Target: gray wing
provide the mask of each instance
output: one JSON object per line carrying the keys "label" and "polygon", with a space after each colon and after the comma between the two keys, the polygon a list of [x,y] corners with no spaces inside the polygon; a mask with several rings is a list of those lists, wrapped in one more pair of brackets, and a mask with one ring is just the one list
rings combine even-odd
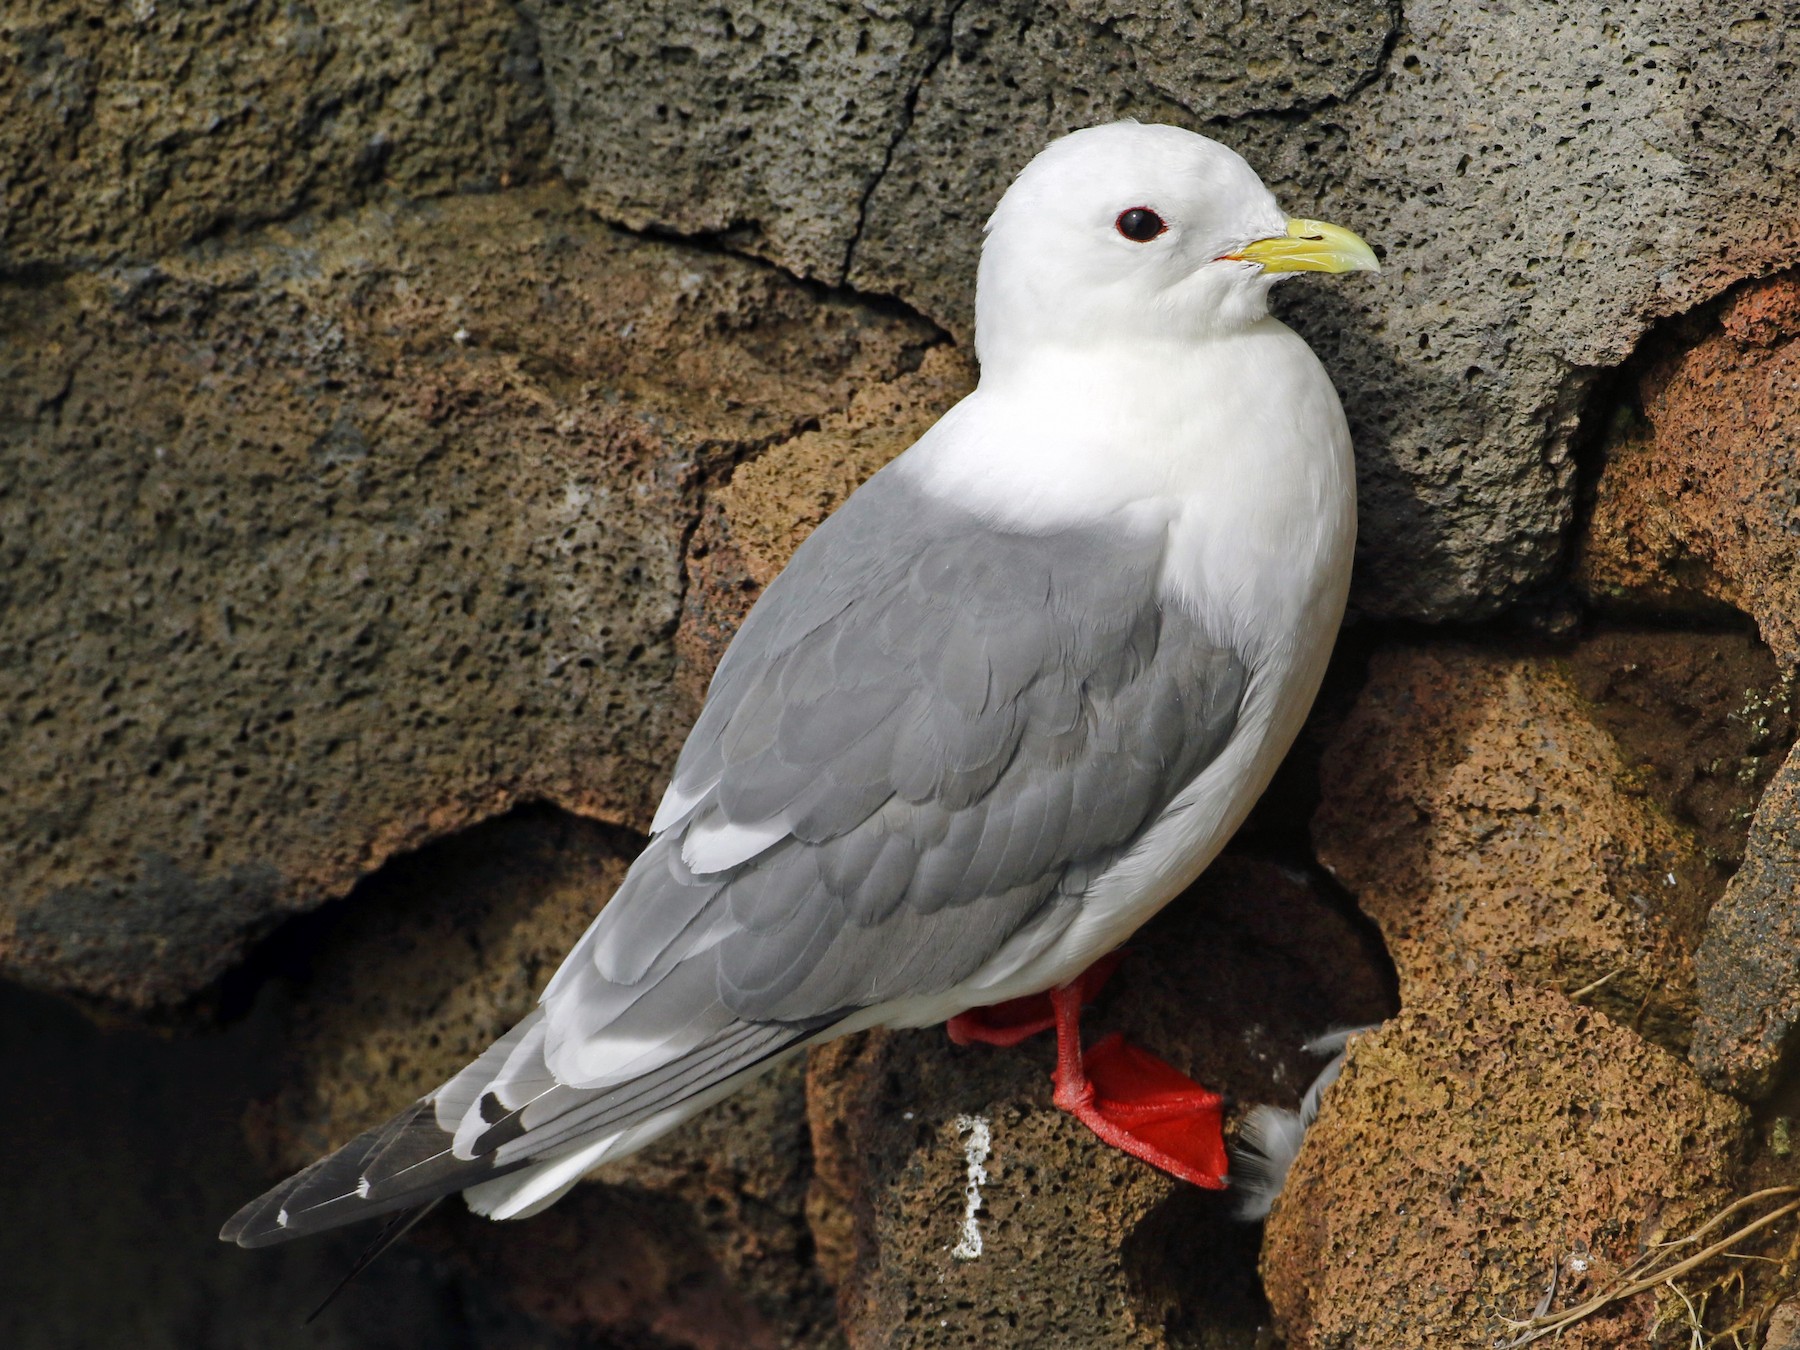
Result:
{"label": "gray wing", "polygon": [[[539,1011],[407,1116],[343,1150],[344,1165],[300,1176],[261,1201],[260,1219],[231,1232],[241,1242],[273,1240],[318,1226],[303,1216],[390,1207],[508,1170],[671,1110],[862,1008],[955,988],[1008,946],[1021,961],[1049,946],[1072,919],[1090,880],[1118,858],[1231,738],[1248,676],[1243,660],[1184,613],[1157,602],[1164,532],[1124,524],[1039,535],[1004,531],[931,499],[890,468],[872,479],[810,537],[754,608],[724,658],[680,759],[652,841],[547,989]],[[266,1220],[277,1210],[289,1217],[277,1235]]]}
{"label": "gray wing", "polygon": [[1184,614],[1157,603],[1164,531],[1118,527],[1037,535],[999,531],[928,498],[890,471],[879,476],[814,534],[756,607],[718,670],[705,708],[679,760],[669,794],[677,812],[566,970],[580,980],[587,965],[605,982],[636,983],[673,960],[707,959],[722,1003],[739,1019],[802,1020],[952,987],[976,971],[1017,931],[1057,910],[1066,921],[1076,896],[1222,747],[1233,731],[1247,677],[1243,661]]}
{"label": "gray wing", "polygon": [[660,832],[545,993],[546,1059],[561,1081],[601,1085],[626,1080],[746,1024],[814,1027],[892,1000],[949,991],[1008,945],[1042,951],[1070,921],[1090,880],[1124,851],[1231,737],[1248,677],[1243,660],[1184,613],[1158,603],[1164,532],[1124,524],[1043,534],[1002,531],[924,495],[891,468],[880,473],[810,537],[754,608],[722,662],[672,779]]}

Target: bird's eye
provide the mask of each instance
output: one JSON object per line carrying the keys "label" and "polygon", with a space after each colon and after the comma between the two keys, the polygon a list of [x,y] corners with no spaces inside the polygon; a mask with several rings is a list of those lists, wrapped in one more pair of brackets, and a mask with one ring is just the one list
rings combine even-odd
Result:
{"label": "bird's eye", "polygon": [[1124,211],[1116,218],[1115,225],[1120,234],[1131,241],[1141,243],[1149,242],[1167,230],[1167,224],[1156,212],[1144,207],[1135,207]]}

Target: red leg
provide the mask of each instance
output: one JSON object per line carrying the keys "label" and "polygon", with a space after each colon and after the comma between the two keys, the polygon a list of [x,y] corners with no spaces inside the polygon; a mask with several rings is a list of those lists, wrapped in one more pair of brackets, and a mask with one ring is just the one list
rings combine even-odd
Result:
{"label": "red leg", "polygon": [[[1050,994],[1037,994],[1006,1001],[1000,1004],[971,1009],[948,1020],[945,1030],[956,1045],[986,1044],[1004,1047],[1013,1046],[1057,1024]],[[1071,987],[1078,990],[1081,1004],[1091,1003],[1097,997],[1123,957],[1122,949],[1101,958],[1080,975]]]}
{"label": "red leg", "polygon": [[1049,996],[1053,1005],[1057,1038],[1057,1064],[1053,1073],[1054,1105],[1079,1116],[1090,1107],[1095,1095],[1095,1088],[1088,1079],[1082,1064],[1080,1021],[1081,1003],[1079,998],[1070,998],[1067,985],[1052,990]]}
{"label": "red leg", "polygon": [[1221,1099],[1159,1059],[1111,1035],[1084,1054],[1081,1047],[1079,1020],[1083,1000],[1079,981],[1051,992],[1058,1041],[1057,1067],[1053,1076],[1055,1105],[1075,1116],[1103,1141],[1170,1174],[1206,1188],[1221,1189],[1226,1186],[1227,1157],[1222,1134]]}

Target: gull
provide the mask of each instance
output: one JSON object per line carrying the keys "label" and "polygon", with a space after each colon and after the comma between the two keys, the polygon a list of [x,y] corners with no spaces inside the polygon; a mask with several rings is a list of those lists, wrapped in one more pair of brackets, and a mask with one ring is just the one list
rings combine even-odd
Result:
{"label": "gull", "polygon": [[949,1024],[956,1039],[1008,1042],[1053,1025],[1059,1040],[1054,1099],[1108,1142],[1200,1185],[1225,1185],[1219,1098],[1117,1036],[1083,1051],[1078,1020],[1116,947],[1196,878],[1240,824],[1297,733],[1321,681],[1346,602],[1355,528],[1352,443],[1332,382],[1306,343],[1267,311],[1272,285],[1295,272],[1377,271],[1375,254],[1349,230],[1288,216],[1239,154],[1188,130],[1122,121],[1056,139],[1019,174],[989,219],[976,282],[977,388],[823,522],[759,599],[722,659],[638,859],[523,1021],[437,1090],[242,1208],[220,1236],[252,1248],[461,1193],[474,1211],[501,1220],[538,1213],[599,1164],[630,1154],[804,1048],[865,1028]]}

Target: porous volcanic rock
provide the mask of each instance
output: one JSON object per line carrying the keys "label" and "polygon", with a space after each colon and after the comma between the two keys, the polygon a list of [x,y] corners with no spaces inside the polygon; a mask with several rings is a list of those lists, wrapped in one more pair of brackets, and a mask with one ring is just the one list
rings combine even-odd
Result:
{"label": "porous volcanic rock", "polygon": [[[1708,1091],[1684,1063],[1598,1012],[1489,968],[1410,987],[1399,1017],[1357,1040],[1268,1223],[1262,1265],[1278,1328],[1292,1350],[1364,1350],[1375,1345],[1487,1350],[1510,1339],[1505,1318],[1525,1319],[1536,1309],[1554,1267],[1559,1273],[1556,1309],[1579,1303],[1637,1258],[1647,1243],[1678,1236],[1729,1196],[1748,1137],[1748,1114],[1736,1102]],[[1555,1344],[1593,1350],[1648,1344],[1657,1301],[1648,1293],[1575,1325]]]}
{"label": "porous volcanic rock", "polygon": [[549,187],[415,205],[392,200],[339,219],[273,228],[253,243],[0,288],[0,520],[6,605],[0,624],[0,691],[10,772],[0,822],[11,886],[0,904],[0,972],[139,1006],[180,1000],[219,976],[276,917],[340,893],[388,856],[527,800],[549,800],[615,823],[644,824],[684,726],[669,696],[684,550],[708,476],[849,406],[855,391],[916,366],[930,326],[818,294],[761,264],[632,237],[592,221],[563,189]]}
{"label": "porous volcanic rock", "polygon": [[1748,1098],[1767,1097],[1793,1054],[1800,1025],[1800,754],[1797,750],[1777,776],[1753,818],[1744,864],[1709,915],[1705,936],[1696,957],[1700,1014],[1693,1049],[1694,1063],[1712,1085]]}
{"label": "porous volcanic rock", "polygon": [[623,224],[714,236],[803,276],[840,283],[867,197],[906,125],[909,94],[942,53],[946,5],[929,0],[761,0],[754,6],[585,5],[575,0],[528,0],[526,7],[539,29],[555,120],[555,155],[588,204]]}
{"label": "porous volcanic rock", "polygon": [[[829,1350],[843,1343],[834,1326],[770,1317],[722,1268],[695,1211],[679,1196],[594,1184],[581,1186],[546,1213],[518,1223],[492,1223],[458,1208],[427,1219],[413,1239],[542,1324],[566,1332],[577,1345],[654,1350]],[[811,1279],[810,1307],[830,1317],[830,1297],[813,1272],[797,1265],[787,1273],[792,1285]],[[783,1288],[767,1301],[777,1313],[796,1312]]]}
{"label": "porous volcanic rock", "polygon": [[[606,1191],[649,1199],[687,1216],[692,1237],[666,1244],[679,1252],[697,1247],[708,1255],[736,1300],[763,1329],[767,1343],[828,1350],[843,1343],[832,1287],[818,1262],[807,1210],[813,1175],[804,1062],[791,1060],[643,1151],[596,1173]],[[722,1339],[723,1350],[751,1344],[743,1329],[738,1340]],[[614,1239],[600,1236],[601,1251]]]}
{"label": "porous volcanic rock", "polygon": [[282,936],[281,951],[304,951],[301,985],[288,1015],[279,1092],[255,1110],[256,1135],[273,1171],[292,1172],[402,1108],[451,1077],[530,1011],[554,970],[620,883],[642,840],[629,832],[544,807],[524,807],[387,862],[348,896]]}
{"label": "porous volcanic rock", "polygon": [[1357,602],[1374,612],[1432,619],[1490,613],[1547,581],[1561,563],[1575,502],[1570,443],[1595,372],[1621,363],[1653,322],[1800,257],[1800,143],[1794,140],[1796,33],[1753,0],[1698,7],[1654,0],[1622,10],[1601,0],[1545,7],[1361,1],[1238,9],[1089,2],[1046,9],[1009,0],[845,8],[818,0],[709,11],[671,28],[661,9],[639,2],[590,17],[575,4],[538,3],[561,160],[596,207],[630,223],[709,233],[819,278],[898,295],[962,337],[968,335],[979,226],[1012,175],[1054,134],[1122,116],[1184,124],[1220,137],[1249,156],[1290,210],[1358,228],[1387,260],[1382,278],[1294,288],[1285,310],[1315,344],[1344,392],[1359,450],[1363,515]]}
{"label": "porous volcanic rock", "polygon": [[1379,76],[1352,98],[1293,127],[1272,123],[1247,129],[1239,148],[1270,167],[1272,185],[1293,211],[1350,224],[1383,249],[1383,278],[1370,286],[1295,288],[1287,311],[1345,390],[1361,467],[1360,602],[1377,613],[1433,618],[1488,613],[1550,579],[1563,566],[1575,499],[1570,445],[1597,371],[1620,364],[1653,322],[1800,256],[1800,217],[1779,203],[1800,188],[1800,146],[1789,134],[1800,100],[1791,76],[1800,37],[1753,0],[1696,8],[1671,0],[1649,0],[1625,10],[1603,0],[1540,7],[1430,1],[1408,4]]}
{"label": "porous volcanic rock", "polygon": [[461,1211],[426,1236],[424,1242],[504,1292],[511,1303],[548,1324],[606,1344],[681,1347],[685,1350],[829,1350],[843,1344],[831,1291],[815,1260],[804,1208],[809,1177],[803,1065],[788,1063],[643,1152],[605,1169],[545,1213],[517,1223],[496,1224]]}
{"label": "porous volcanic rock", "polygon": [[[455,1213],[431,1219],[422,1240],[501,1288],[524,1310],[568,1331],[698,1346],[831,1345],[838,1332],[831,1287],[853,1343],[936,1343],[944,1320],[978,1344],[1014,1343],[1034,1333],[1102,1337],[1091,1343],[1250,1346],[1263,1311],[1254,1278],[1255,1230],[1229,1218],[1230,1198],[1203,1195],[1102,1146],[1049,1103],[1050,1037],[1017,1052],[954,1047],[935,1029],[861,1037],[814,1053],[803,1093],[799,1065],[777,1070],[530,1221],[498,1227]],[[637,843],[629,833],[544,808],[524,808],[388,863],[338,906],[302,921],[318,929],[312,948],[291,1014],[277,1093],[252,1111],[253,1135],[277,1172],[299,1166],[429,1091],[526,1012],[556,962],[615,887]],[[1089,1040],[1116,1029],[1238,1099],[1294,1102],[1320,1066],[1300,1046],[1325,1027],[1378,1021],[1392,1011],[1390,975],[1375,937],[1349,920],[1303,876],[1263,861],[1226,857],[1143,933],[1087,1023]],[[934,1245],[960,1223],[967,1163],[954,1123],[959,1115],[987,1117],[994,1140],[982,1225],[990,1246],[982,1261],[954,1261]],[[1112,1332],[1089,1325],[1095,1299],[1120,1319]],[[930,1287],[941,1268],[955,1278],[947,1304]],[[888,1317],[906,1321],[901,1341],[886,1342]],[[1037,1272],[1022,1292],[1013,1287],[1024,1260]]]}
{"label": "porous volcanic rock", "polygon": [[1373,659],[1367,685],[1321,765],[1323,801],[1313,824],[1319,856],[1381,928],[1399,971],[1405,1004],[1459,971],[1508,973],[1582,997],[1675,1046],[1684,1046],[1693,1012],[1691,950],[1678,937],[1712,879],[1696,840],[1648,799],[1614,741],[1582,704],[1570,679],[1548,661],[1449,645],[1386,649]]}
{"label": "porous volcanic rock", "polygon": [[1607,443],[1578,572],[1586,588],[1601,603],[1622,601],[1669,610],[1693,610],[1697,599],[1730,605],[1751,614],[1780,660],[1791,666],[1800,663],[1800,273],[1790,271],[1737,289],[1724,301],[1661,328],[1646,342],[1634,390],[1642,415],[1623,419]]}
{"label": "porous volcanic rock", "polygon": [[1555,666],[1578,692],[1585,713],[1613,739],[1626,767],[1625,789],[1644,796],[1690,831],[1708,865],[1691,897],[1694,903],[1680,913],[1662,912],[1674,922],[1685,944],[1697,943],[1708,909],[1743,862],[1751,817],[1785,760],[1800,728],[1793,672],[1784,669],[1739,615],[1730,627],[1684,631],[1663,626],[1600,626],[1557,652]]}
{"label": "porous volcanic rock", "polygon": [[189,242],[328,203],[341,209],[387,186],[421,196],[525,180],[546,168],[551,130],[532,27],[504,0],[434,0],[398,6],[375,0],[316,0],[306,5],[254,0],[196,6],[103,0],[11,0],[0,13],[0,118],[6,150],[0,157],[0,268],[150,259]]}
{"label": "porous volcanic rock", "polygon": [[1397,10],[1385,0],[1284,0],[1258,9],[1192,6],[1177,0],[1155,0],[1127,7],[1101,0],[1085,0],[1048,10],[1027,0],[970,0],[955,7],[947,48],[918,89],[908,125],[868,197],[861,236],[851,241],[848,278],[857,287],[899,294],[960,334],[972,332],[975,265],[983,224],[1010,180],[1047,141],[1064,132],[1125,117],[1188,126],[1236,145],[1260,116],[1275,115],[1293,127],[1308,126],[1307,111],[1348,99],[1380,75],[1387,49],[1397,36]]}
{"label": "porous volcanic rock", "polygon": [[[843,1325],[853,1346],[1025,1345],[1250,1347],[1266,1314],[1253,1273],[1255,1230],[1230,1218],[1231,1199],[1185,1186],[1103,1145],[1050,1102],[1054,1038],[1047,1034],[1013,1050],[952,1046],[940,1028],[849,1037],[812,1053],[807,1091],[818,1180],[810,1212],[822,1264],[836,1284]],[[1084,1024],[1088,1042],[1116,1030],[1213,1087],[1246,1099],[1294,1101],[1320,1066],[1299,1051],[1303,1041],[1328,1026],[1378,1021],[1392,1010],[1385,963],[1369,939],[1301,877],[1266,862],[1227,857],[1142,931]],[[974,1214],[981,1254],[964,1256],[972,1164],[982,1168]],[[978,1128],[988,1132],[987,1152],[975,1147]]]}
{"label": "porous volcanic rock", "polygon": [[847,410],[825,417],[821,425],[777,446],[745,464],[713,496],[725,518],[732,546],[741,554],[748,574],[763,585],[784,567],[796,547],[864,481],[913,442],[974,386],[976,371],[966,352],[949,344],[927,350],[917,370],[886,383],[869,385],[857,393]]}

